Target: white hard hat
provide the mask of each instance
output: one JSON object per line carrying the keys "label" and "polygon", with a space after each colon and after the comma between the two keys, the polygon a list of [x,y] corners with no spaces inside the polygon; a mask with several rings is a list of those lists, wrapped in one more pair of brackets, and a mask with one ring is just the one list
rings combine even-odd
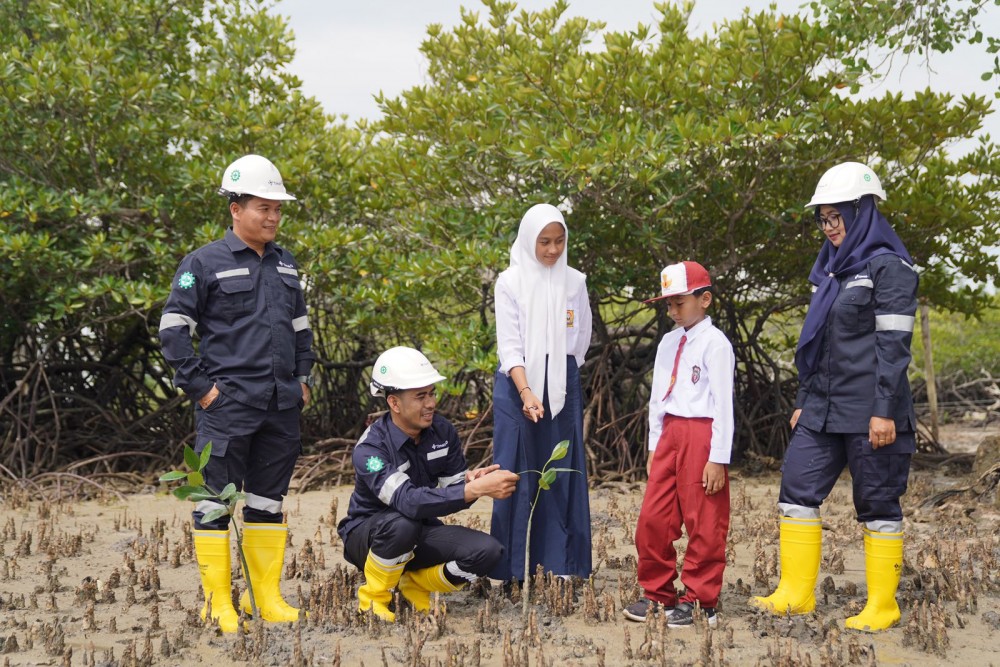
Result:
{"label": "white hard hat", "polygon": [[447,379],[436,371],[429,360],[417,349],[400,346],[386,350],[378,357],[373,368],[370,389],[373,396],[382,396],[393,391],[425,387]]}
{"label": "white hard hat", "polygon": [[815,192],[807,207],[859,200],[863,195],[872,194],[882,200],[886,200],[886,195],[878,177],[868,166],[857,162],[844,162],[831,168],[824,173],[817,184]]}
{"label": "white hard hat", "polygon": [[249,154],[238,159],[229,165],[224,172],[219,193],[225,195],[250,195],[270,200],[293,201],[297,198],[286,192],[281,175],[275,165],[269,160],[259,155]]}

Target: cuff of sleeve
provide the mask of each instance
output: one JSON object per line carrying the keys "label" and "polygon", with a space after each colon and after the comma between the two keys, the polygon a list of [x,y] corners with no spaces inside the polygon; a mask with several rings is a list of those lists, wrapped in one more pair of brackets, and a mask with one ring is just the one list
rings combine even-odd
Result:
{"label": "cuff of sleeve", "polygon": [[310,361],[308,362],[301,362],[296,365],[295,369],[294,376],[310,376],[314,364]]}
{"label": "cuff of sleeve", "polygon": [[708,458],[709,462],[725,465],[729,465],[731,461],[731,453],[727,451],[719,451],[711,450]]}
{"label": "cuff of sleeve", "polygon": [[876,398],[873,405],[872,415],[885,418],[892,418],[894,400],[890,398]]}
{"label": "cuff of sleeve", "polygon": [[205,376],[194,379],[187,387],[183,388],[186,395],[195,401],[199,401],[203,397],[209,392],[214,384],[211,379]]}

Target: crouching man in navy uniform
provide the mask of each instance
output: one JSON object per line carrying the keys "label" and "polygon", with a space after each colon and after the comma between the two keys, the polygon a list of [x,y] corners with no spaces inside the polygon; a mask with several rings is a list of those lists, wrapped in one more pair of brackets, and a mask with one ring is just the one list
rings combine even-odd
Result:
{"label": "crouching man in navy uniform", "polygon": [[445,379],[418,350],[399,346],[381,353],[372,371],[371,393],[386,398],[389,410],[363,433],[352,454],[356,480],[347,515],[340,523],[337,530],[344,544],[346,560],[364,572],[365,582],[358,590],[359,612],[369,611],[389,623],[396,619],[390,606],[395,588],[417,611],[426,612],[430,606],[430,593],[459,591],[464,585],[489,572],[503,555],[503,546],[490,535],[462,526],[444,525],[439,518],[467,508],[480,497],[507,498],[513,494],[519,476],[496,465],[469,471],[455,427],[435,412],[437,399],[433,385]]}

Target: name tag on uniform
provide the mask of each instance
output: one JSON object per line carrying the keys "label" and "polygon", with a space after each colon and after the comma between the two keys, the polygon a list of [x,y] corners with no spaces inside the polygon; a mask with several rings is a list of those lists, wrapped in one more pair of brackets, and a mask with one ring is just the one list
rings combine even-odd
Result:
{"label": "name tag on uniform", "polygon": [[567,309],[567,328],[573,328],[575,323],[575,311],[571,309]]}

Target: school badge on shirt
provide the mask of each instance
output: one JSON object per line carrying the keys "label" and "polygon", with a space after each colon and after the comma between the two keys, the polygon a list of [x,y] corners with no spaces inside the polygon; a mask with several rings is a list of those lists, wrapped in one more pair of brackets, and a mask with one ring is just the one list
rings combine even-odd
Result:
{"label": "school badge on shirt", "polygon": [[567,309],[567,328],[573,328],[575,321],[575,311],[571,309]]}
{"label": "school badge on shirt", "polygon": [[699,366],[695,365],[692,369],[692,374],[691,376],[692,384],[696,384],[700,380],[701,370]]}

